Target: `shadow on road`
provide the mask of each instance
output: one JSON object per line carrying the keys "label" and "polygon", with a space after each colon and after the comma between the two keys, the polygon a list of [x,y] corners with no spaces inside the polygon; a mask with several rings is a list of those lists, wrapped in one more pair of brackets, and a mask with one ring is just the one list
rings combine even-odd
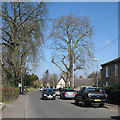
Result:
{"label": "shadow on road", "polygon": [[44,99],[40,98],[40,100],[42,100],[45,101],[43,100],[48,101],[56,101],[53,99]]}
{"label": "shadow on road", "polygon": [[104,108],[109,109],[109,108],[105,106],[99,107],[99,105],[90,105],[86,107],[86,106],[83,107],[81,103],[80,102],[77,106],[75,103],[71,102],[71,104],[72,104],[79,107],[85,108]]}
{"label": "shadow on road", "polygon": [[59,97],[58,99],[63,100],[74,100],[70,98],[65,98],[63,99]]}

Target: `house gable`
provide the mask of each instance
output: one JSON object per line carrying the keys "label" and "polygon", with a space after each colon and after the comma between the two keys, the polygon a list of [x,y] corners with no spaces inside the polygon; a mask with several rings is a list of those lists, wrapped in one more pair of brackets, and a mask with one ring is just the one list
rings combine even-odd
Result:
{"label": "house gable", "polygon": [[65,86],[65,82],[64,78],[60,78],[60,80],[59,80],[57,85],[56,88],[64,88]]}

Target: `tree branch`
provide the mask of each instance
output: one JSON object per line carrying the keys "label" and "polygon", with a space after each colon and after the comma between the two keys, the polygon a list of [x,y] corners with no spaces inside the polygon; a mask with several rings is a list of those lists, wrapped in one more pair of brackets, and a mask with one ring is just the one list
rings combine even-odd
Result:
{"label": "tree branch", "polygon": [[52,63],[56,65],[64,74],[66,72],[62,70],[60,66],[56,63],[54,61],[54,57],[52,60]]}
{"label": "tree branch", "polygon": [[2,37],[2,39],[8,43],[9,43],[9,41]]}
{"label": "tree branch", "polygon": [[31,15],[41,6],[42,2],[41,2],[36,9],[33,10],[24,21],[21,22],[17,27],[17,29],[24,23],[28,20]]}
{"label": "tree branch", "polygon": [[79,69],[83,69],[83,67],[79,66],[78,66],[73,70],[75,71]]}
{"label": "tree branch", "polygon": [[13,47],[5,43],[3,43],[1,44],[0,45],[4,45],[10,48],[11,48]]}
{"label": "tree branch", "polygon": [[58,38],[67,43],[68,45],[68,41],[57,34],[58,35],[50,34],[53,35]]}
{"label": "tree branch", "polygon": [[80,39],[84,37],[85,36],[87,36],[87,33],[90,31],[86,31],[86,33],[82,34],[77,40],[75,44],[74,49],[74,51]]}
{"label": "tree branch", "polygon": [[3,30],[10,38],[11,39],[12,38],[10,34],[5,30],[2,28],[2,32]]}
{"label": "tree branch", "polygon": [[67,70],[69,71],[69,69],[65,63],[64,61],[65,57],[65,55],[62,60],[62,62]]}

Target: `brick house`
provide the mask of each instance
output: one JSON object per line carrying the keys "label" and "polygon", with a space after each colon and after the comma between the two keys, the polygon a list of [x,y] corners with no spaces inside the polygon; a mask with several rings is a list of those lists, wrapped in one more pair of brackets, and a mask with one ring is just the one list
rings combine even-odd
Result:
{"label": "brick house", "polygon": [[102,66],[101,73],[102,86],[115,84],[116,83],[120,83],[120,57],[118,58],[113,60],[101,65]]}

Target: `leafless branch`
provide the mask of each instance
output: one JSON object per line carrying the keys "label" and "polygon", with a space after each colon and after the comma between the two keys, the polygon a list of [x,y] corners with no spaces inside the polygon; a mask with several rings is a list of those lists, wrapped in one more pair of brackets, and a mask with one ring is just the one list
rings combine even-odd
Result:
{"label": "leafless branch", "polygon": [[62,62],[66,69],[69,71],[69,69],[65,63],[64,61],[65,57],[64,55],[62,61]]}
{"label": "leafless branch", "polygon": [[52,60],[52,63],[56,65],[64,74],[65,72],[65,71],[61,69],[61,68],[58,64],[54,62],[54,57]]}
{"label": "leafless branch", "polygon": [[79,69],[83,69],[83,67],[82,66],[78,66],[73,70],[75,71]]}

